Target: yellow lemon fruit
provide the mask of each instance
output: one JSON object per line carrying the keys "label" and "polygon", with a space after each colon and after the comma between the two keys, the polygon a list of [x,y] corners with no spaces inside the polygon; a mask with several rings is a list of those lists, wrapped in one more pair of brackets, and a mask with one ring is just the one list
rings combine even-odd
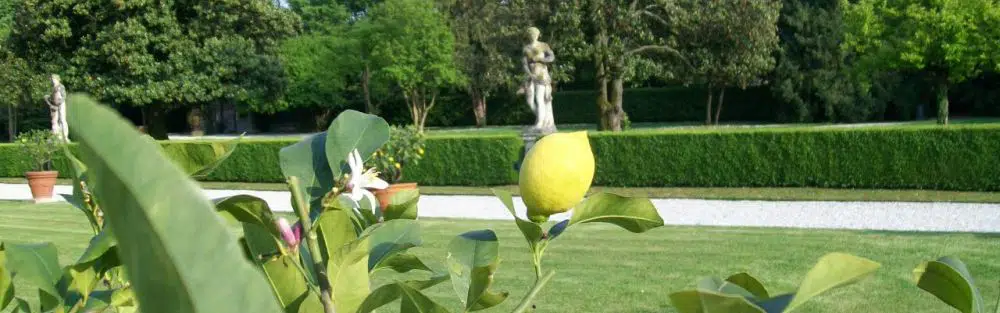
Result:
{"label": "yellow lemon fruit", "polygon": [[595,170],[595,161],[586,131],[567,133],[557,133],[545,136],[536,143],[527,154],[520,169],[519,186],[521,196],[526,206],[529,219],[535,222],[545,222],[550,215],[565,212],[581,201],[591,186]]}

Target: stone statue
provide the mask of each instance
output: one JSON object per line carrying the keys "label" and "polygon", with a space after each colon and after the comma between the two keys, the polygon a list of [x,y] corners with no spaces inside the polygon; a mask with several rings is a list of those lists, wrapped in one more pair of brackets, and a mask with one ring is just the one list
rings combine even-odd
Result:
{"label": "stone statue", "polygon": [[64,87],[61,83],[59,75],[52,74],[51,79],[53,91],[51,95],[46,95],[45,100],[49,107],[50,111],[52,132],[58,139],[65,142],[69,142],[69,130],[68,123],[66,119],[66,106],[65,102],[66,98],[66,92]]}
{"label": "stone statue", "polygon": [[540,29],[531,26],[527,31],[530,41],[523,49],[522,66],[528,77],[522,88],[526,96],[528,105],[536,115],[536,122],[532,130],[544,133],[556,132],[556,128],[552,111],[552,83],[547,64],[554,62],[555,58],[554,53],[547,43],[538,41],[540,34]]}

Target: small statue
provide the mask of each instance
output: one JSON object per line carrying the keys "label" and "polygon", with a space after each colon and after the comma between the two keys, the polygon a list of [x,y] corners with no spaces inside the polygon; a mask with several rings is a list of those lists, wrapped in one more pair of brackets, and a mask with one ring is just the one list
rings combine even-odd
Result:
{"label": "small statue", "polygon": [[554,62],[555,58],[554,53],[548,44],[538,41],[540,34],[540,29],[531,26],[527,31],[530,41],[523,49],[522,66],[528,77],[522,88],[525,94],[529,106],[536,115],[536,122],[532,129],[544,133],[555,132],[556,128],[552,111],[552,83],[547,64]]}
{"label": "small statue", "polygon": [[51,95],[46,95],[45,100],[49,107],[50,111],[52,132],[56,136],[58,140],[65,142],[69,142],[69,130],[68,123],[66,119],[66,103],[65,105],[66,94],[65,87],[61,84],[60,77],[54,73],[51,77],[52,86],[53,90]]}

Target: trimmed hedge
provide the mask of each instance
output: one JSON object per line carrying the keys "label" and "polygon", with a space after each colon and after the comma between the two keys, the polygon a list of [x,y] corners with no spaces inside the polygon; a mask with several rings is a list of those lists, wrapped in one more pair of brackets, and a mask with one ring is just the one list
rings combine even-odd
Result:
{"label": "trimmed hedge", "polygon": [[[425,150],[428,152],[418,165],[409,167],[404,174],[404,181],[415,181],[425,185],[461,185],[480,186],[512,184],[517,182],[517,173],[514,169],[515,163],[519,160],[523,146],[519,137],[494,135],[473,137],[457,136],[436,136],[427,138]],[[281,148],[295,143],[297,140],[266,140],[244,139],[237,149],[204,180],[209,181],[279,183],[284,181],[279,165],[279,152]],[[0,177],[23,177],[24,172],[30,170],[33,163],[20,146],[13,144],[0,144]],[[198,145],[208,149],[213,149],[207,142],[191,141],[174,141],[161,143],[167,150],[173,145]],[[71,175],[69,164],[64,160],[55,160],[54,165],[60,172],[60,177],[67,178]],[[75,144],[69,148],[75,153]]]}
{"label": "trimmed hedge", "polygon": [[654,133],[596,134],[590,136],[597,162],[596,184],[614,186],[785,187],[800,186],[858,188],[969,190],[1000,190],[1000,126],[951,126],[945,128],[930,126],[900,128],[752,130],[748,131],[702,131]]}
{"label": "trimmed hedge", "polygon": [[[848,188],[926,189],[1000,191],[1000,126],[983,126],[777,129],[664,131],[637,131],[622,133],[593,133],[590,138],[597,162],[595,184],[609,186],[789,187],[806,186]],[[403,179],[426,185],[469,185],[476,186],[517,184],[517,172],[514,167],[522,153],[523,145],[517,135],[490,135],[486,136],[437,136],[428,138],[425,157],[418,166],[410,166]],[[294,140],[245,140],[236,151],[205,180],[214,181],[259,182],[282,182],[277,152]],[[0,146],[0,176],[19,177],[32,165],[19,146],[8,144]],[[202,145],[210,149],[204,142],[171,142],[164,145]],[[56,162],[64,177],[69,174],[65,162]]]}

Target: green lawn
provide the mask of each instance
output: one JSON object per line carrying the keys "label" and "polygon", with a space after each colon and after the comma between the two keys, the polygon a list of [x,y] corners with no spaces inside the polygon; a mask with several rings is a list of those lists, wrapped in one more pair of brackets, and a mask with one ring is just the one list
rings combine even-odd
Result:
{"label": "green lawn", "polygon": [[[667,295],[671,292],[693,287],[696,280],[705,275],[721,276],[745,270],[761,278],[771,292],[789,292],[816,260],[826,252],[842,251],[870,258],[883,263],[883,268],[872,278],[822,297],[800,312],[950,312],[947,307],[915,287],[911,281],[911,271],[920,261],[944,255],[957,255],[967,262],[992,307],[998,294],[1000,237],[980,234],[942,234],[748,228],[666,227],[643,234],[633,234],[606,225],[584,225],[567,233],[548,249],[545,266],[558,272],[540,297],[537,312],[672,312]],[[424,245],[413,250],[441,271],[448,240],[465,231],[486,228],[494,229],[500,237],[502,262],[497,277],[497,288],[511,291],[511,297],[498,312],[510,311],[532,282],[529,255],[513,223],[505,221],[425,220],[423,232]],[[0,240],[12,242],[53,242],[58,246],[61,262],[72,262],[86,246],[89,235],[85,220],[77,211],[64,205],[35,206],[19,202],[0,202]],[[444,284],[430,290],[431,297],[453,307],[457,302],[449,284]],[[18,294],[34,298],[24,285],[18,284]]]}
{"label": "green lawn", "polygon": [[[632,196],[656,198],[731,200],[815,201],[882,201],[1000,203],[1000,192],[974,192],[927,190],[846,189],[824,188],[770,188],[766,187],[754,188],[700,187],[643,187],[639,188],[593,187],[592,192],[603,191]],[[468,186],[420,186],[421,193],[431,195],[492,195],[493,188],[506,190],[518,194],[517,186],[472,187]],[[276,191],[287,191],[286,184],[269,183],[205,182],[201,182],[202,187],[208,189],[222,189]],[[0,178],[0,183],[10,183],[25,184],[26,180],[22,178]],[[60,179],[59,184],[71,184],[72,180]]]}

